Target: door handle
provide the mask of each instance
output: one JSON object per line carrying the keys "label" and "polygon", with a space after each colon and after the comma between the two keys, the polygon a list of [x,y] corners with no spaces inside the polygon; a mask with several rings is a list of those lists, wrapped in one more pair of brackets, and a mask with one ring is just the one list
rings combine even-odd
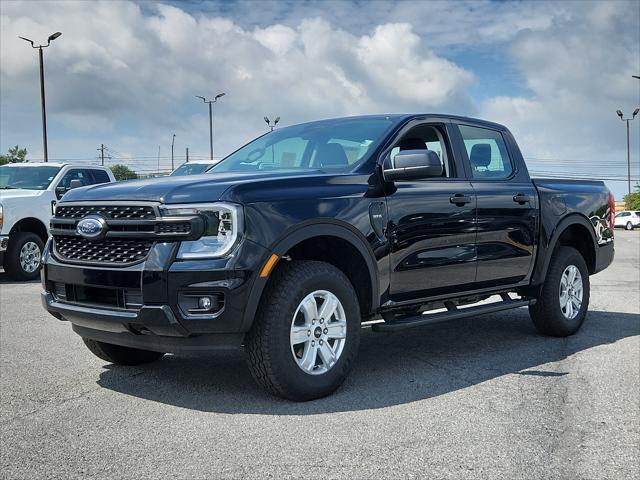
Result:
{"label": "door handle", "polygon": [[458,206],[462,206],[468,203],[472,203],[472,197],[466,196],[465,194],[461,193],[457,193],[449,198],[450,202],[451,203],[455,204]]}
{"label": "door handle", "polygon": [[513,197],[513,201],[520,204],[520,205],[524,205],[526,203],[530,203],[531,199],[529,195],[518,193]]}

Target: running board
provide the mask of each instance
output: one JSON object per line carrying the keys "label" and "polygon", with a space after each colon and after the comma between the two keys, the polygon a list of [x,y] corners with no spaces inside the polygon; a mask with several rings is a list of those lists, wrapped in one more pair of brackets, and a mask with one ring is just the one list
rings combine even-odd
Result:
{"label": "running board", "polygon": [[504,310],[513,309],[534,304],[536,299],[528,298],[517,300],[511,299],[485,305],[460,309],[449,302],[446,302],[448,311],[439,313],[427,314],[403,318],[392,322],[376,323],[371,326],[372,331],[377,332],[386,332],[395,331],[447,321],[503,311]]}

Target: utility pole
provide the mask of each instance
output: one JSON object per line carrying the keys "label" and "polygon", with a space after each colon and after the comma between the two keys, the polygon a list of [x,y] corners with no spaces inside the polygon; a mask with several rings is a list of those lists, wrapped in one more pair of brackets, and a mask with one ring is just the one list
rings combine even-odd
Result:
{"label": "utility pole", "polygon": [[48,37],[48,40],[46,45],[35,46],[33,41],[27,38],[19,36],[19,38],[29,42],[33,48],[37,48],[39,52],[40,86],[41,102],[42,130],[43,134],[43,148],[44,162],[48,162],[48,152],[47,141],[46,120],[45,94],[44,79],[43,54],[42,49],[48,47],[52,41],[63,34],[60,32],[56,32]]}
{"label": "utility pole", "polygon": [[104,166],[104,157],[105,159],[104,152],[104,144],[101,144],[101,147],[98,149],[101,153],[101,165]]}
{"label": "utility pole", "polygon": [[615,111],[621,120],[626,122],[626,129],[627,151],[628,189],[628,193],[631,194],[631,172],[630,149],[630,131],[629,122],[633,120],[640,111],[640,108],[636,108],[630,118],[625,118],[621,110]]}
{"label": "utility pole", "polygon": [[218,94],[211,100],[207,100],[202,96],[196,96],[196,98],[202,99],[204,103],[208,103],[209,111],[210,135],[210,159],[212,160],[214,159],[213,136],[213,117],[212,104],[217,102],[218,99],[226,95],[227,94],[223,92]]}
{"label": "utility pole", "polygon": [[171,148],[171,166],[172,172],[174,169],[174,143],[176,135],[174,134],[173,133]]}
{"label": "utility pole", "polygon": [[189,160],[189,149],[190,148],[186,147],[186,161],[188,164]]}
{"label": "utility pole", "polygon": [[158,148],[157,163],[157,170],[158,176],[160,173],[160,150],[161,148],[159,144]]}

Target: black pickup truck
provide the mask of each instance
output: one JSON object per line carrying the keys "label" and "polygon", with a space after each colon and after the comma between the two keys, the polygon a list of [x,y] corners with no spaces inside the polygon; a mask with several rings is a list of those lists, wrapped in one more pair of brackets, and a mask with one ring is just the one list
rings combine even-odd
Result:
{"label": "black pickup truck", "polygon": [[564,336],[575,333],[585,319],[589,302],[589,276],[607,267],[613,260],[613,197],[601,181],[531,180],[515,139],[504,126],[475,119],[445,115],[379,115],[325,120],[278,129],[244,145],[204,175],[107,184],[71,190],[57,205],[43,259],[43,305],[55,318],[68,321],[95,355],[113,364],[134,365],[158,360],[163,354],[243,347],[253,376],[267,391],[297,401],[327,396],[341,384],[352,367],[358,350],[362,322],[370,322],[374,331],[387,332],[443,321],[526,306],[537,329],[545,335]]}

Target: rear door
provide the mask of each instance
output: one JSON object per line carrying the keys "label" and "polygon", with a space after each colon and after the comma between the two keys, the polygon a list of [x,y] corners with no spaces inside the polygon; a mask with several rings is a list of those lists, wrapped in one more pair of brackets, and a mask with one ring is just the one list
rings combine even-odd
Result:
{"label": "rear door", "polygon": [[477,125],[458,124],[466,155],[467,167],[473,188],[477,198],[477,235],[476,239],[477,259],[477,271],[476,280],[478,288],[516,284],[527,280],[531,272],[537,243],[538,205],[537,192],[531,181],[517,146],[508,131],[502,131]]}
{"label": "rear door", "polygon": [[388,224],[391,245],[390,262],[390,287],[389,298],[396,302],[409,301],[432,296],[472,289],[476,275],[475,227],[476,198],[471,185],[465,174],[461,161],[457,162],[449,140],[450,123],[424,123],[414,126],[400,138],[390,154],[394,154],[406,145],[407,149],[426,148],[437,152],[446,167],[443,176],[412,180],[396,181],[392,190],[387,194]]}

